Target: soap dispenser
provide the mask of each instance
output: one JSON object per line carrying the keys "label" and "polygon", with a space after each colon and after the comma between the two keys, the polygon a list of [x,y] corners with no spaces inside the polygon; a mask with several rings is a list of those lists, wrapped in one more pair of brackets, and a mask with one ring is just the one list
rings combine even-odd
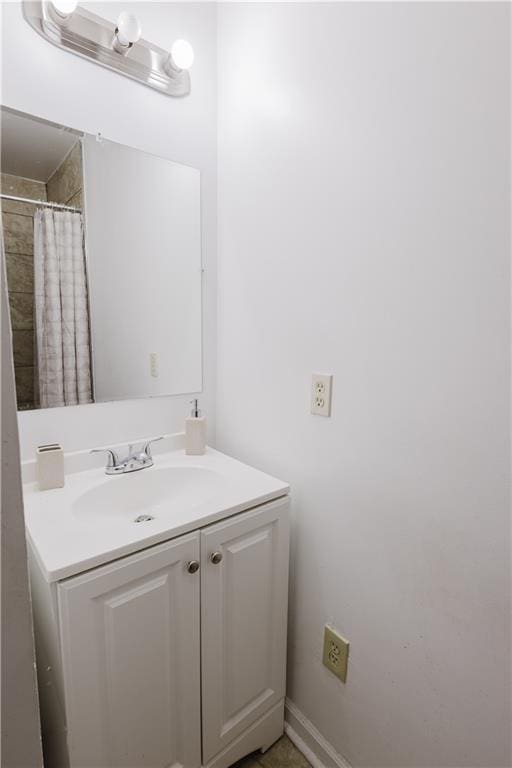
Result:
{"label": "soap dispenser", "polygon": [[200,455],[204,454],[206,446],[206,418],[202,416],[198,406],[198,400],[194,398],[191,402],[193,406],[190,416],[185,419],[185,453],[188,455]]}

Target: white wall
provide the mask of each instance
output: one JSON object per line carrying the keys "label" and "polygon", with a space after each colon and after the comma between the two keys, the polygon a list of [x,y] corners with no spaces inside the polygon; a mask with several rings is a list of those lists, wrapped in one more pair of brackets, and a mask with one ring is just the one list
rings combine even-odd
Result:
{"label": "white wall", "polygon": [[[218,447],[290,481],[295,499],[288,694],[337,750],[357,766],[509,766],[509,584],[508,473],[510,170],[509,141],[509,6],[497,3],[387,3],[224,4],[219,11],[219,142]],[[329,620],[351,641],[348,681],[343,686],[321,666],[322,626]],[[308,415],[310,376],[313,371],[335,374],[332,419]]]}
{"label": "white wall", "polygon": [[[104,137],[198,168],[202,174],[202,248],[205,267],[204,318],[205,394],[201,401],[208,418],[211,440],[214,435],[215,336],[216,204],[216,6],[210,3],[122,3],[122,10],[134,10],[141,20],[144,37],[167,49],[175,38],[185,38],[192,43],[196,56],[191,72],[192,92],[186,99],[173,99],[52,46],[30,28],[22,17],[21,3],[2,3],[3,24],[2,47],[2,85],[1,100],[4,105],[91,133],[101,132]],[[19,418],[22,458],[32,458],[35,446],[43,442],[59,441],[69,451],[101,444],[119,442],[140,436],[182,430],[190,396],[71,407],[22,413]],[[119,2],[82,3],[88,9],[114,21],[121,9]],[[141,308],[134,307],[134,319]]]}

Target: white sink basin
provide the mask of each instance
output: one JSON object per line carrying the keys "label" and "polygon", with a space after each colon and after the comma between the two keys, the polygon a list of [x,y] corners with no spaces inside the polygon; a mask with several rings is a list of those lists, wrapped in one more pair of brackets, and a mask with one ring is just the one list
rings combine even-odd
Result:
{"label": "white sink basin", "polygon": [[289,489],[287,484],[209,448],[203,456],[186,456],[181,449],[155,455],[153,467],[116,476],[105,476],[104,467],[66,473],[65,487],[41,492],[35,482],[24,484],[25,521],[30,546],[49,582],[60,580],[163,541],[189,533],[231,515],[287,494]]}
{"label": "white sink basin", "polygon": [[191,509],[205,503],[221,490],[226,481],[222,475],[210,469],[198,466],[154,468],[105,478],[105,482],[86,491],[72,503],[72,513],[79,518],[104,522],[117,518],[139,522],[148,522],[152,520],[136,519],[144,515],[154,520],[164,515],[172,514],[173,510]]}

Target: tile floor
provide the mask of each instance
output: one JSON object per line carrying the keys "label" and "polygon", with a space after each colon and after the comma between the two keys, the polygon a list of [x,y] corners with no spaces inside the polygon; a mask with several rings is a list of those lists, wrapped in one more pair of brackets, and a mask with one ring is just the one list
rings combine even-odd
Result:
{"label": "tile floor", "polygon": [[265,753],[256,752],[241,760],[235,764],[232,768],[310,768],[310,764],[306,760],[301,752],[300,753],[285,734]]}

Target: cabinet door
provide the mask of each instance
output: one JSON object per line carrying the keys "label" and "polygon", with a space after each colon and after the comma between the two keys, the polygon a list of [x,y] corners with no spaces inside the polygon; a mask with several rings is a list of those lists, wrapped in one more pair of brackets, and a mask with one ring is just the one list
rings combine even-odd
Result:
{"label": "cabinet door", "polygon": [[[206,528],[201,533],[201,584],[203,763],[207,762],[285,695],[285,677],[289,542],[288,497]],[[211,562],[213,553],[219,553],[223,558],[217,563]]]}
{"label": "cabinet door", "polygon": [[197,768],[200,764],[200,582],[199,573],[188,573],[188,561],[199,559],[199,533],[194,533],[152,548],[59,583],[58,590],[66,709],[68,721],[68,743],[72,768],[165,768],[176,767]]}

